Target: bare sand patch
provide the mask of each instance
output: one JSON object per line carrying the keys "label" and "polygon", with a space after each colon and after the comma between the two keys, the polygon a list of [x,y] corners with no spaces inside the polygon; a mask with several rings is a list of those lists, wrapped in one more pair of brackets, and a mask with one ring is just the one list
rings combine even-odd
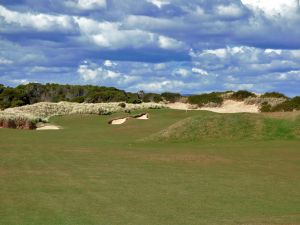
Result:
{"label": "bare sand patch", "polygon": [[148,120],[149,118],[149,114],[147,113],[142,113],[134,116],[130,116],[122,118],[118,118],[110,120],[108,123],[111,125],[119,125],[123,124],[128,121],[126,120],[133,119],[144,120]]}
{"label": "bare sand patch", "polygon": [[218,113],[244,113],[242,112],[251,113],[259,113],[259,107],[256,105],[248,105],[243,102],[244,101],[225,100],[222,105],[223,106],[217,107],[202,107],[200,108],[194,105],[193,105],[186,103],[180,103],[180,102],[168,104],[166,106],[172,109],[185,110],[203,110],[210,111]]}
{"label": "bare sand patch", "polygon": [[44,125],[40,127],[39,126],[36,130],[40,131],[45,130],[60,130],[61,128],[55,125],[48,124],[50,125]]}
{"label": "bare sand patch", "polygon": [[123,124],[127,121],[127,117],[125,118],[117,119],[110,121],[109,125],[110,124],[113,125],[119,125]]}

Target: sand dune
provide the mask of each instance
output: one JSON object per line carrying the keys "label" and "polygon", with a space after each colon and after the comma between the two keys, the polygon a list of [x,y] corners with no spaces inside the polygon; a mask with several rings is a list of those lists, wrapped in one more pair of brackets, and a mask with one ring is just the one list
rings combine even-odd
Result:
{"label": "sand dune", "polygon": [[172,109],[185,110],[203,110],[210,111],[218,113],[240,113],[244,112],[251,113],[259,113],[259,107],[256,105],[248,105],[243,102],[236,101],[230,100],[226,100],[221,107],[205,107],[199,108],[187,103],[178,103],[180,102],[168,104],[165,106]]}

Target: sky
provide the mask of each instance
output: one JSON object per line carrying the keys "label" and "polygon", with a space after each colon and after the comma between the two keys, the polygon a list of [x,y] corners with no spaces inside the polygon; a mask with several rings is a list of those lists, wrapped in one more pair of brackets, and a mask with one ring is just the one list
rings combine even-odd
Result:
{"label": "sky", "polygon": [[169,91],[187,94],[229,90],[247,90],[259,93],[271,91],[279,91],[291,96],[300,95],[300,13],[299,0],[0,0],[0,83],[11,86],[32,82],[47,83],[89,84],[105,86],[112,86],[129,91],[163,92]]}

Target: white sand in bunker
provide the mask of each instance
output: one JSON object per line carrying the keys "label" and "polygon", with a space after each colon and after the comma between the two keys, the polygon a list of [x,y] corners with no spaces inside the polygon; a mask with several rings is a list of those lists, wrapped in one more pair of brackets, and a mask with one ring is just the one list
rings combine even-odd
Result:
{"label": "white sand in bunker", "polygon": [[149,118],[149,117],[148,113],[144,113],[142,114],[137,115],[133,116],[127,117],[122,118],[114,119],[110,121],[109,122],[110,125],[119,125],[123,124],[130,119],[146,120],[150,119]]}
{"label": "white sand in bunker", "polygon": [[109,123],[112,125],[119,125],[124,124],[127,120],[127,118],[124,118],[120,119],[113,120]]}
{"label": "white sand in bunker", "polygon": [[48,124],[50,125],[44,125],[42,126],[37,128],[36,130],[40,131],[47,130],[60,130],[61,128],[55,125]]}
{"label": "white sand in bunker", "polygon": [[259,107],[256,105],[248,105],[241,101],[242,102],[230,100],[225,100],[221,107],[204,107],[200,108],[190,104],[186,103],[180,103],[180,102],[168,104],[166,106],[172,109],[185,110],[203,110],[210,111],[218,113],[244,113],[242,112],[251,113],[259,113]]}

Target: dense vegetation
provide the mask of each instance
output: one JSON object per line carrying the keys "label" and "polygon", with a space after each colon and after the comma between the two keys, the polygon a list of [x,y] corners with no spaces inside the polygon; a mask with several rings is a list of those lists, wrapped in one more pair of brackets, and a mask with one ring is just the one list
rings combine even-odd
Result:
{"label": "dense vegetation", "polygon": [[14,88],[5,86],[0,84],[0,109],[20,106],[42,102],[54,102],[67,101],[81,103],[96,103],[119,102],[124,102],[136,104],[139,104],[143,102],[159,102],[164,101],[175,102],[182,96],[178,93],[174,93],[166,92],[161,94],[151,93],[145,93],[142,91],[135,93],[126,92],[113,87],[107,87],[87,85],[71,85],[49,84],[30,83],[26,85],[20,85]]}
{"label": "dense vegetation", "polygon": [[245,90],[241,90],[236,92],[235,92],[231,95],[231,99],[239,101],[242,101],[246,99],[247,98],[251,97],[255,97],[257,96],[253,93]]}
{"label": "dense vegetation", "polygon": [[[179,93],[165,92],[160,94],[156,93],[145,93],[143,90],[136,93],[127,92],[113,87],[109,87],[86,85],[70,85],[30,83],[26,85],[20,85],[14,88],[5,86],[0,83],[0,109],[8,108],[43,102],[56,102],[65,101],[81,103],[98,103],[123,102],[137,104],[144,102],[153,102],[158,103],[164,101],[172,103],[182,101],[201,107],[206,106],[213,107],[217,107],[221,105],[225,99],[230,99],[238,101],[247,101],[247,104],[255,104],[260,105],[262,112],[291,111],[300,110],[300,97],[290,98],[281,93],[275,92],[268,92],[260,96],[246,90],[242,90],[235,92],[230,91],[224,92],[214,92],[205,94],[193,95],[186,97],[183,96]],[[273,101],[277,99],[279,101]]]}
{"label": "dense vegetation", "polygon": [[221,94],[215,93],[208,93],[210,94],[193,95],[188,97],[188,101],[190,104],[194,104],[199,106],[200,107],[204,106],[205,105],[210,103],[218,105],[221,105],[223,102],[223,98],[219,95]]}

